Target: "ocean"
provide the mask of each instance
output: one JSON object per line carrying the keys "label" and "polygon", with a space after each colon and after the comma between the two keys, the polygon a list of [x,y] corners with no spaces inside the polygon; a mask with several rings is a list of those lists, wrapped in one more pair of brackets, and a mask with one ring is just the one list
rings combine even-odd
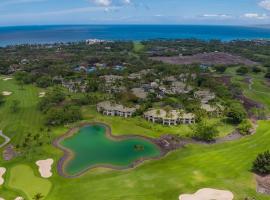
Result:
{"label": "ocean", "polygon": [[0,46],[3,46],[19,44],[38,44],[61,42],[73,42],[96,38],[96,39],[115,40],[133,40],[137,41],[151,39],[184,39],[193,38],[205,40],[216,39],[227,41],[238,39],[250,40],[251,39],[270,39],[270,29],[268,28],[237,26],[218,26],[196,25],[55,25],[49,26],[24,26],[0,27]]}

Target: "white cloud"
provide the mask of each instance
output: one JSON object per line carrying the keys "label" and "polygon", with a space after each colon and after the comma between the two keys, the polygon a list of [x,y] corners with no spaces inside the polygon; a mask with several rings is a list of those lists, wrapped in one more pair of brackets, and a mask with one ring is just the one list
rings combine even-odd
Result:
{"label": "white cloud", "polygon": [[265,9],[268,10],[270,10],[270,0],[263,0],[259,2],[259,6],[260,6]]}
{"label": "white cloud", "polygon": [[205,14],[201,15],[201,17],[210,18],[231,18],[232,16],[231,15],[223,14]]}
{"label": "white cloud", "polygon": [[104,6],[107,7],[111,5],[112,4],[112,0],[94,0],[94,3],[100,6]]}
{"label": "white cloud", "polygon": [[94,2],[96,5],[106,7],[114,5],[128,5],[132,4],[132,0],[90,0],[90,2]]}
{"label": "white cloud", "polygon": [[249,19],[257,19],[260,20],[267,19],[270,17],[266,14],[252,13],[246,13],[242,16]]}
{"label": "white cloud", "polygon": [[123,3],[126,4],[131,4],[131,0],[123,0]]}

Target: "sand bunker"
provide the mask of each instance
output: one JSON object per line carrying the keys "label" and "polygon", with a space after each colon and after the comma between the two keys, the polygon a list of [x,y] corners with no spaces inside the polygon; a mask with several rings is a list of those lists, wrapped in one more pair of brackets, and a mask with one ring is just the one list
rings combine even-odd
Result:
{"label": "sand bunker", "polygon": [[13,92],[4,91],[3,90],[2,95],[6,96],[10,96],[12,93]]}
{"label": "sand bunker", "polygon": [[0,200],[5,200],[5,199],[0,197]]}
{"label": "sand bunker", "polygon": [[22,197],[17,197],[13,200],[24,200],[24,198]]}
{"label": "sand bunker", "polygon": [[[4,180],[3,176],[5,173],[6,172],[6,168],[2,167],[0,167],[0,185],[4,184]],[[0,198],[0,200],[1,200],[1,199]]]}
{"label": "sand bunker", "polygon": [[39,98],[40,98],[44,97],[46,93],[44,92],[40,92],[39,94]]}
{"label": "sand bunker", "polygon": [[233,200],[234,195],[229,191],[221,190],[212,189],[208,188],[198,190],[195,194],[184,194],[179,196],[179,200]]}
{"label": "sand bunker", "polygon": [[14,78],[4,78],[1,80],[5,81],[12,80]]}
{"label": "sand bunker", "polygon": [[48,178],[52,176],[51,167],[54,161],[52,160],[54,159],[49,159],[45,160],[40,160],[36,162],[36,164],[39,168],[39,170],[41,177],[46,178]]}

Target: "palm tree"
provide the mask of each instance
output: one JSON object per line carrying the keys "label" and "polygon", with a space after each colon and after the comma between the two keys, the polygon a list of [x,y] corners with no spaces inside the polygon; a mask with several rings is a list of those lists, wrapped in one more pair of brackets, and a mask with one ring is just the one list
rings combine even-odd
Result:
{"label": "palm tree", "polygon": [[41,193],[37,193],[33,198],[33,200],[40,200],[44,197]]}

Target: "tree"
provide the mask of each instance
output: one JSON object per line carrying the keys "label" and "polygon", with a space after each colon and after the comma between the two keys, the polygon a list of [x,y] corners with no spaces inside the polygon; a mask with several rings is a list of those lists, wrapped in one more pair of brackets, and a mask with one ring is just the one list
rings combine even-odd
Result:
{"label": "tree", "polygon": [[0,106],[5,102],[5,98],[3,94],[0,93]]}
{"label": "tree", "polygon": [[232,102],[228,107],[227,114],[227,116],[232,123],[237,124],[241,123],[245,118],[246,118],[247,114],[244,108],[241,103],[236,102]]}
{"label": "tree", "polygon": [[193,127],[194,137],[200,140],[203,140],[207,142],[213,141],[216,136],[218,135],[218,131],[215,126],[215,125],[210,124],[203,120],[204,121],[202,121],[198,123]]}
{"label": "tree", "polygon": [[55,88],[50,92],[43,98],[41,100],[38,105],[40,110],[44,112],[48,111],[50,108],[61,102],[65,100],[65,95],[62,90],[58,88]]}
{"label": "tree", "polygon": [[10,108],[11,112],[15,113],[19,111],[20,108],[19,107],[20,102],[17,100],[13,100],[11,103]]}
{"label": "tree", "polygon": [[262,175],[266,175],[270,174],[270,152],[268,151],[267,150],[266,152],[259,154],[256,159],[253,163],[253,165],[252,170],[256,173]]}
{"label": "tree", "polygon": [[249,135],[250,133],[251,128],[252,130],[252,125],[250,121],[251,120],[246,119],[244,120],[239,124],[237,128],[239,132],[243,135]]}
{"label": "tree", "polygon": [[236,71],[238,74],[243,75],[247,74],[249,71],[247,67],[241,66],[243,67],[238,68]]}
{"label": "tree", "polygon": [[31,199],[35,200],[39,200],[43,198],[44,196],[40,193],[38,193]]}
{"label": "tree", "polygon": [[224,65],[217,65],[219,66],[215,66],[215,70],[220,73],[224,73],[226,71],[227,67]]}
{"label": "tree", "polygon": [[256,66],[255,65],[252,69],[253,74],[254,73],[258,73],[262,72],[261,68],[260,68]]}
{"label": "tree", "polygon": [[15,73],[15,79],[21,84],[28,84],[33,82],[32,77],[29,73],[21,71],[19,71]]}
{"label": "tree", "polygon": [[55,108],[51,108],[48,112],[46,118],[46,124],[55,126],[60,125],[67,123],[71,123],[80,120],[82,117],[81,112],[79,107],[75,106],[64,106],[66,107]]}
{"label": "tree", "polygon": [[46,88],[52,85],[52,81],[50,77],[48,76],[43,76],[39,78],[38,78],[36,82],[37,86],[42,88]]}

